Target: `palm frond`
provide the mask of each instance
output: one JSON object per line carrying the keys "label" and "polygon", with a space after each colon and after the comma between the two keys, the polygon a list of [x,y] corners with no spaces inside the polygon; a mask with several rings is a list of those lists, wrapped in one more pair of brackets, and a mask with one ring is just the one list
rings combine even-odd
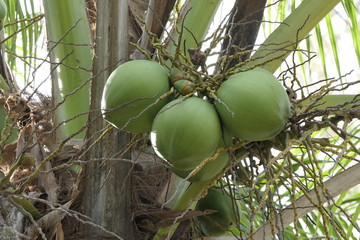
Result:
{"label": "palm frond", "polygon": [[[6,51],[8,51],[8,64],[13,72],[22,76],[22,84],[27,84],[31,78],[32,67],[36,65],[36,61],[40,37],[43,32],[43,21],[34,21],[38,16],[42,14],[39,5],[35,6],[34,1],[18,0],[4,0],[8,7],[8,13],[4,30],[6,36],[13,36],[8,40],[6,42]],[[20,60],[23,62],[22,66],[18,64]],[[17,81],[21,81],[18,78]]]}
{"label": "palm frond", "polygon": [[347,14],[349,22],[349,26],[353,41],[354,46],[354,50],[355,50],[359,66],[360,66],[360,31],[358,26],[358,22],[357,18],[358,10],[354,1],[355,0],[343,0],[342,3],[343,7]]}

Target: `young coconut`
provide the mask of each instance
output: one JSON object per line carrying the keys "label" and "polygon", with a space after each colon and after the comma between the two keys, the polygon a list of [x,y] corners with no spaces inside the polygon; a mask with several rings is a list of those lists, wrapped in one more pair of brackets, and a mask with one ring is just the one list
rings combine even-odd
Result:
{"label": "young coconut", "polygon": [[236,212],[240,212],[239,205],[234,202],[230,195],[223,190],[219,188],[211,187],[208,191],[207,195],[203,198],[199,200],[196,206],[196,209],[203,211],[208,209],[212,210],[216,210],[217,212],[208,215],[197,217],[200,226],[202,231],[205,235],[212,236],[218,236],[226,234],[231,228],[235,226],[236,220]]}
{"label": "young coconut", "polygon": [[195,84],[192,82],[188,80],[179,80],[174,83],[174,85],[175,89],[183,96],[184,96],[191,93],[195,90]]}
{"label": "young coconut", "polygon": [[173,86],[177,81],[182,80],[186,80],[188,78],[188,74],[183,72],[179,72],[175,74],[170,76],[170,82]]}
{"label": "young coconut", "polygon": [[134,60],[121,65],[111,73],[105,85],[103,92],[101,106],[103,115],[106,120],[122,130],[135,133],[141,133],[152,130],[151,129],[153,119],[161,108],[169,101],[169,97],[155,103],[157,99],[170,90],[168,72],[158,63],[146,60]]}
{"label": "young coconut", "polygon": [[152,144],[157,152],[171,164],[175,168],[181,171],[185,171],[192,170],[200,164],[203,159],[214,153],[218,146],[222,135],[220,121],[214,106],[205,100],[195,97],[191,97],[186,99],[181,98],[170,102],[162,108],[154,120],[152,129],[151,140]]}
{"label": "young coconut", "polygon": [[[187,180],[191,182],[200,182],[207,181],[213,178],[225,167],[229,160],[228,152],[224,151],[219,154],[219,156],[205,164],[198,173],[188,179]],[[171,170],[177,175],[180,177],[185,179],[194,169],[190,170],[183,170],[173,167]]]}
{"label": "young coconut", "polygon": [[[196,174],[192,176],[187,180],[191,182],[200,182],[207,181],[213,178],[222,171],[224,167],[228,164],[229,158],[229,152],[224,150],[219,152],[218,156],[213,156],[216,154],[209,155],[205,164]],[[224,148],[228,147],[232,145],[232,139],[230,135],[224,130],[223,135],[217,150],[216,151],[220,148]],[[184,170],[178,169],[173,167],[171,170],[180,177],[185,179],[194,169],[190,170]]]}
{"label": "young coconut", "polygon": [[268,140],[276,136],[284,127],[290,116],[290,102],[287,94],[285,90],[278,80],[269,72],[261,68],[257,68],[248,71],[235,74],[223,83],[217,91],[216,94],[220,101],[216,101],[215,105],[225,128],[232,132],[235,136],[247,141],[257,141]]}

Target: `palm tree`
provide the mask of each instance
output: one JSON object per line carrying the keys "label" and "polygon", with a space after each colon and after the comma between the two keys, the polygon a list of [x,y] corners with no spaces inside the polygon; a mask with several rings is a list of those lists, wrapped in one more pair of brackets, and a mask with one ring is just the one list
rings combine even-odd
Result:
{"label": "palm tree", "polygon": [[[2,239],[23,238],[38,239],[188,239],[217,239],[212,236],[203,236],[207,232],[199,224],[201,217],[210,217],[209,211],[200,211],[195,204],[212,185],[224,189],[233,201],[235,219],[232,226],[222,230],[220,239],[311,239],[315,237],[326,239],[357,239],[360,232],[358,221],[360,210],[358,204],[359,194],[353,189],[360,181],[358,174],[359,146],[358,128],[359,108],[358,81],[343,67],[347,59],[342,56],[338,34],[346,34],[353,41],[354,69],[360,65],[359,29],[357,23],[356,0],[253,1],[249,0],[235,0],[232,9],[213,30],[208,31],[216,13],[228,1],[212,0],[194,0],[180,1],[151,0],[147,1],[43,0],[43,12],[35,5],[36,1],[5,0],[8,12],[4,27],[0,85],[0,128],[2,132],[0,140],[0,235]],[[233,136],[229,146],[216,150],[228,153],[231,161],[210,180],[190,183],[172,174],[165,162],[152,150],[149,133],[131,134],[115,128],[103,120],[100,107],[105,82],[114,69],[131,59],[152,59],[160,63],[170,72],[175,68],[179,68],[196,79],[197,88],[214,80],[215,90],[232,75],[258,67],[274,74],[286,89],[292,105],[291,114],[282,132],[270,140],[248,142]],[[52,87],[51,95],[47,96],[32,86],[39,78],[50,79]],[[43,57],[35,45],[46,29],[47,51]],[[350,28],[344,33],[335,25],[340,15]],[[49,63],[50,73],[44,77],[38,74]]]}

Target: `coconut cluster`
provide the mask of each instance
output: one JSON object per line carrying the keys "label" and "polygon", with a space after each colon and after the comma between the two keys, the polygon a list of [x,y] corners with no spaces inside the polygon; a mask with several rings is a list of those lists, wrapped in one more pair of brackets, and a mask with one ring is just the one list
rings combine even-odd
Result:
{"label": "coconut cluster", "polygon": [[[169,162],[174,173],[191,181],[205,181],[214,177],[224,168],[228,161],[228,154],[225,149],[231,145],[233,136],[245,141],[260,141],[272,139],[282,131],[290,115],[290,102],[286,92],[278,80],[268,71],[258,68],[234,74],[220,85],[213,98],[201,98],[194,94],[196,84],[188,78],[181,72],[172,73],[170,78],[168,71],[158,63],[146,60],[134,60],[119,66],[109,77],[104,88],[101,107],[104,118],[119,129],[134,133],[151,132],[151,142],[157,153]],[[176,89],[176,94],[172,94],[171,85]],[[205,164],[200,170],[197,166]]]}

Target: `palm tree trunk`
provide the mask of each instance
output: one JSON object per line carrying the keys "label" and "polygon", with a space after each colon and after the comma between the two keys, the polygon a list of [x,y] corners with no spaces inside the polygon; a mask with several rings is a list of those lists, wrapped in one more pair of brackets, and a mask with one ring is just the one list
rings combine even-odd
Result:
{"label": "palm tree trunk", "polygon": [[[130,135],[126,133],[115,130],[111,130],[111,132],[90,148],[85,158],[89,161],[86,167],[83,181],[84,187],[83,191],[81,208],[83,213],[91,218],[94,223],[101,226],[111,232],[106,232],[99,228],[91,225],[83,225],[80,238],[85,239],[119,239],[119,237],[126,239],[133,239],[133,233],[131,217],[131,174],[132,164],[124,161],[91,161],[95,159],[110,159],[114,157],[130,159],[130,152],[118,157],[117,153],[127,145]],[[91,89],[91,100],[90,107],[93,111],[89,117],[89,126],[87,136],[90,140],[87,146],[91,146],[107,124],[101,117],[100,104],[103,87],[107,78],[115,67],[127,60],[128,56],[127,23],[127,17],[128,13],[127,0],[120,1],[102,1],[98,4],[97,17],[97,33],[95,55],[93,70],[93,78]]]}

